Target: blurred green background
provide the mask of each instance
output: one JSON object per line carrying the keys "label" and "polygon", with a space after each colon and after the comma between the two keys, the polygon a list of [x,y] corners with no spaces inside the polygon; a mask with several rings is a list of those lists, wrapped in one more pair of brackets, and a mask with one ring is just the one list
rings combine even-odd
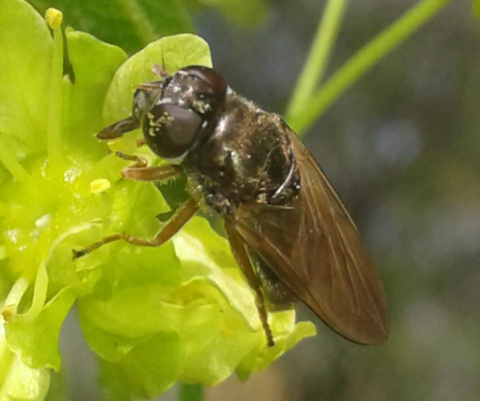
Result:
{"label": "blurred green background", "polygon": [[[302,342],[263,373],[254,375],[244,384],[234,377],[204,393],[207,401],[225,400],[374,401],[378,400],[475,401],[480,399],[480,179],[480,21],[474,17],[469,0],[451,3],[416,33],[385,58],[340,98],[307,132],[304,139],[343,199],[378,264],[388,298],[391,323],[391,337],[386,343],[375,347],[363,347],[349,343],[331,332],[306,308],[299,308],[299,318],[316,322],[319,336]],[[233,88],[269,111],[284,112],[306,57],[325,3],[319,0],[216,0],[112,2],[108,1],[36,0],[31,3],[42,11],[49,5],[64,11],[67,24],[118,45],[132,54],[154,37],[187,31],[196,32],[210,43],[215,68],[224,74]],[[330,75],[362,46],[417,2],[413,0],[366,0],[350,2],[326,73]],[[95,358],[84,344],[74,319],[70,317],[62,330],[61,342],[69,400],[100,400],[96,375]],[[120,3],[137,5],[145,18],[131,22],[128,9],[118,11]],[[176,400],[176,389],[172,389],[159,400]]]}

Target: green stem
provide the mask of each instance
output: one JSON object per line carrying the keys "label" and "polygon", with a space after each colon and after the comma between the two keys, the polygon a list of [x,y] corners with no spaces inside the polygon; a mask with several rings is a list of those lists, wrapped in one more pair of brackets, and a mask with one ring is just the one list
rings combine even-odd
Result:
{"label": "green stem", "polygon": [[438,11],[452,0],[422,0],[408,11],[400,18],[383,32],[365,46],[333,75],[329,80],[312,95],[309,101],[309,107],[303,108],[301,112],[295,115],[289,115],[288,122],[297,133],[302,132],[316,120],[339,96],[343,92],[349,87],[353,85],[359,78],[397,45],[403,41],[433,16]]}
{"label": "green stem", "polygon": [[180,385],[179,392],[179,401],[202,401],[203,397],[203,389],[201,385],[197,384],[185,384],[181,383]]}
{"label": "green stem", "polygon": [[322,78],[325,69],[343,16],[346,9],[346,4],[348,0],[329,0],[319,24],[306,62],[298,81],[286,113],[287,116],[298,114],[313,91]]}

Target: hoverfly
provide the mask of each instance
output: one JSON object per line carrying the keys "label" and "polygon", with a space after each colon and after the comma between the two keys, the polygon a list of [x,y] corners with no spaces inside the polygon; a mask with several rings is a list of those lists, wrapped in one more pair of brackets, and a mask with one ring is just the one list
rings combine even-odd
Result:
{"label": "hoverfly", "polygon": [[74,251],[74,260],[105,244],[119,239],[135,245],[156,247],[166,242],[196,213],[201,203],[222,217],[226,234],[233,254],[247,281],[256,294],[256,303],[269,346],[275,345],[266,312],[292,308],[298,300],[302,301],[331,328],[346,339],[361,344],[377,344],[388,337],[387,307],[381,283],[376,268],[363,243],[354,224],[336,193],[307,149],[279,115],[263,111],[253,103],[238,95],[228,86],[224,77],[213,69],[201,66],[188,66],[172,74],[157,69],[160,80],[138,86],[133,96],[131,116],[105,128],[97,134],[97,139],[108,140],[141,127],[145,142],[154,153],[171,164],[151,167],[140,157],[119,155],[136,163],[122,171],[125,179],[159,182],[178,175],[183,169],[188,177],[191,196],[176,212],[156,237],[150,241],[122,233],[110,236],[80,251]]}

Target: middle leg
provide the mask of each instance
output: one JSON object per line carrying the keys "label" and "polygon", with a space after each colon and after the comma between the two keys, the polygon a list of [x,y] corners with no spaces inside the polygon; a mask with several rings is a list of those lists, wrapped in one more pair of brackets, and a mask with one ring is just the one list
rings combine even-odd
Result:
{"label": "middle leg", "polygon": [[73,249],[73,260],[74,260],[86,255],[104,245],[115,241],[122,240],[131,244],[139,246],[156,247],[160,246],[174,236],[190,219],[194,215],[198,209],[198,203],[192,198],[190,198],[178,209],[174,215],[153,240],[147,240],[132,236],[124,232],[106,237],[99,241],[79,251]]}

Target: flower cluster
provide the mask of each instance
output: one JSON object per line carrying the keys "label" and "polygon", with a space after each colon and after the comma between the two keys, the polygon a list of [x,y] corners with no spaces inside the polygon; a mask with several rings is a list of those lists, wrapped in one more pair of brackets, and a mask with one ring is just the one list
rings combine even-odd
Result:
{"label": "flower cluster", "polygon": [[[86,246],[107,235],[121,231],[149,239],[162,227],[155,216],[170,209],[160,191],[154,184],[121,180],[121,169],[129,163],[116,157],[111,150],[141,154],[151,163],[161,163],[146,149],[136,149],[137,132],[107,144],[98,142],[93,135],[106,125],[128,116],[133,89],[140,83],[155,79],[150,70],[152,63],[163,63],[169,72],[190,64],[211,65],[208,45],[195,35],[181,35],[159,39],[129,59],[120,48],[106,44],[87,34],[67,29],[63,38],[60,28],[62,14],[52,9],[47,14],[47,22],[22,0],[6,0],[2,3],[0,49],[0,225],[0,295],[3,307],[0,346],[2,377],[1,396],[26,400],[43,400],[49,388],[49,369],[58,370],[60,365],[57,343],[61,324],[73,304],[77,303],[81,327],[89,345],[102,360],[101,366],[114,371],[128,391],[143,397],[155,397],[177,381],[214,385],[235,372],[242,378],[262,369],[301,339],[314,333],[312,323],[295,324],[294,311],[271,314],[270,319],[277,346],[269,348],[258,317],[252,293],[236,265],[226,240],[214,232],[203,218],[195,217],[172,240],[158,248],[150,249],[118,243],[103,247],[81,259],[72,262],[72,249]],[[69,68],[64,68],[64,55],[68,47]]]}

